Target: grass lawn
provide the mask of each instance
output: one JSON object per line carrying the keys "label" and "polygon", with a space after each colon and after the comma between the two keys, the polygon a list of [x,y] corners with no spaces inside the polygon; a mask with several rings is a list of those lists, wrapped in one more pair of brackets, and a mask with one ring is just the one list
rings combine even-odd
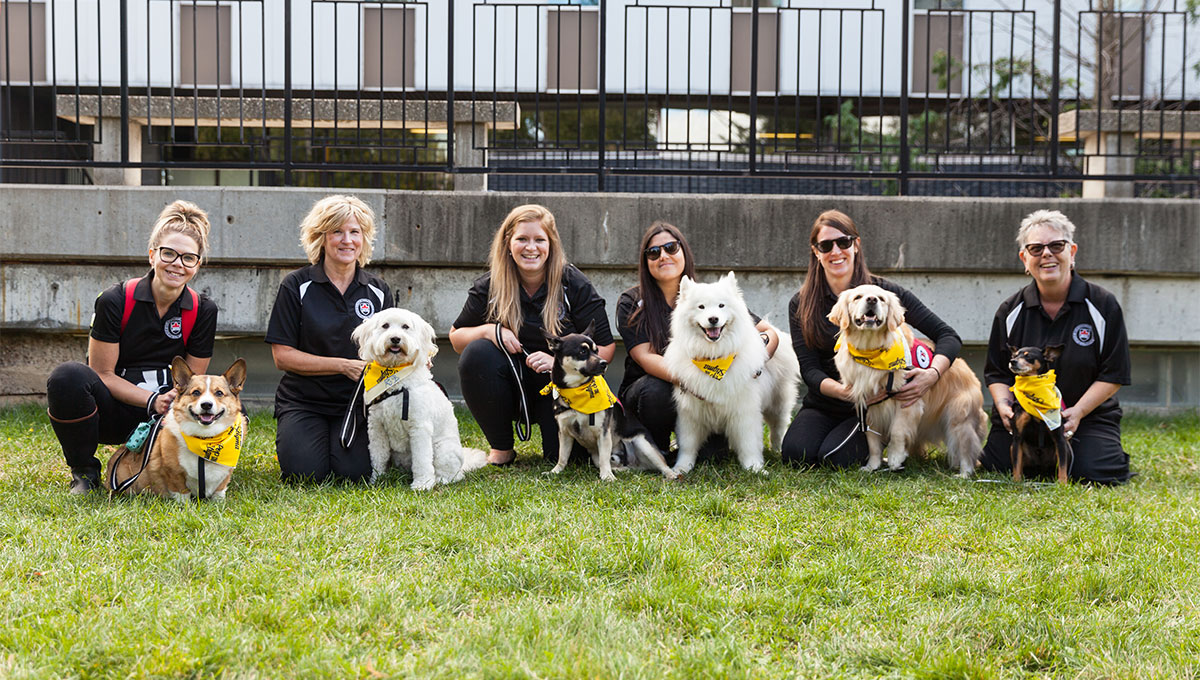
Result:
{"label": "grass lawn", "polygon": [[[24,677],[646,677],[1198,677],[1200,671],[1200,419],[1128,418],[1124,438],[1139,476],[1122,488],[967,482],[951,477],[939,461],[912,461],[903,474],[789,470],[772,464],[767,478],[747,474],[735,465],[703,466],[678,484],[650,474],[625,474],[609,485],[581,466],[550,480],[535,446],[525,446],[515,467],[477,471],[457,485],[418,495],[394,472],[375,488],[336,486],[301,489],[280,486],[273,454],[274,421],[266,414],[255,415],[249,443],[224,504],[67,496],[67,470],[42,409],[25,407],[0,411],[0,678]],[[483,447],[479,430],[464,416],[465,440]]]}

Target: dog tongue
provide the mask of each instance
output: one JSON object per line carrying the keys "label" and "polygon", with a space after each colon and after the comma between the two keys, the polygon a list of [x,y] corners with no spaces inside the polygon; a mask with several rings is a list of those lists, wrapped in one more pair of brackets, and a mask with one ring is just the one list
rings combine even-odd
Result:
{"label": "dog tongue", "polygon": [[198,417],[201,423],[207,425],[212,423],[216,418],[216,414],[200,414]]}
{"label": "dog tongue", "polygon": [[710,340],[718,340],[723,329],[719,328],[706,328],[705,332],[707,336]]}

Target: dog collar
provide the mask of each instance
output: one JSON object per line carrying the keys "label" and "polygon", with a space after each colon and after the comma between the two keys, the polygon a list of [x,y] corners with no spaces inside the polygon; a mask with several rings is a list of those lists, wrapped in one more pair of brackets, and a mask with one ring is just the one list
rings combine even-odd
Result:
{"label": "dog collar", "polygon": [[362,379],[365,392],[364,397],[366,403],[370,404],[383,394],[391,390],[417,369],[414,363],[406,363],[391,367],[386,367],[376,362],[369,362],[364,370]]}
{"label": "dog collar", "polygon": [[862,350],[855,347],[840,334],[835,345],[835,352],[845,345],[852,359],[859,364],[880,370],[891,371],[901,370],[911,366],[927,368],[932,364],[932,353],[924,343],[914,338],[911,348],[906,344],[903,337],[897,332],[893,344],[883,348],[871,350]]}
{"label": "dog collar", "polygon": [[736,357],[735,353],[723,357],[712,359],[692,359],[692,363],[703,372],[712,378],[719,381],[723,379],[726,373]]}
{"label": "dog collar", "polygon": [[212,437],[195,437],[185,433],[181,433],[188,450],[194,454],[208,461],[231,468],[236,467],[244,441],[243,419],[239,414],[234,425],[222,433]]}
{"label": "dog collar", "polygon": [[1027,412],[1045,422],[1049,430],[1054,430],[1061,426],[1061,394],[1055,384],[1057,375],[1053,369],[1044,374],[1036,376],[1015,376],[1015,382],[1012,390],[1020,406]]}
{"label": "dog collar", "polygon": [[579,387],[571,388],[558,387],[552,382],[546,385],[539,393],[543,395],[554,393],[568,408],[584,414],[594,414],[612,407],[618,401],[602,376],[596,376]]}

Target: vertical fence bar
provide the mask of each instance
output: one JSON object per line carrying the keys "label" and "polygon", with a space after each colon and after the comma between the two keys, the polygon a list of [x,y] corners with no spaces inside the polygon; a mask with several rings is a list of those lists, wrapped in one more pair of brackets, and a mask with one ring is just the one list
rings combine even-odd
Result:
{"label": "vertical fence bar", "polygon": [[909,129],[909,82],[909,60],[910,0],[902,0],[901,45],[900,66],[901,70],[900,79],[900,110],[899,189],[898,193],[902,196],[909,194],[909,141],[908,137]]}
{"label": "vertical fence bar", "polygon": [[120,157],[122,168],[129,163],[129,131],[128,127],[129,119],[129,95],[128,91],[129,83],[128,56],[128,0],[120,0],[119,20],[120,66],[120,117],[121,123],[120,144],[121,148]]}
{"label": "vertical fence bar", "polygon": [[759,31],[759,18],[760,0],[753,0],[751,16],[752,20],[751,33],[751,62],[749,110],[750,121],[749,126],[749,172],[752,176],[756,171],[757,112],[758,71]]}
{"label": "vertical fence bar", "polygon": [[[1058,163],[1059,147],[1059,120],[1060,54],[1062,0],[1054,0],[1053,36],[1052,43],[1054,51],[1052,57],[1052,83],[1049,95],[1050,119],[1050,172],[1052,180],[1057,180],[1059,175]],[[1078,121],[1076,127],[1077,131],[1079,127]]]}
{"label": "vertical fence bar", "polygon": [[[284,165],[283,180],[284,186],[292,186],[292,143],[293,139],[292,128],[292,28],[292,0],[284,0],[284,137]],[[310,118],[315,119],[315,111],[310,110]],[[315,88],[315,83],[310,83],[310,87]]]}
{"label": "vertical fence bar", "polygon": [[[598,101],[599,113],[597,185],[597,191],[605,191],[605,169],[606,160],[605,156],[606,134],[606,76],[607,0],[600,0],[599,11],[599,64]],[[579,23],[582,25],[582,16]],[[580,63],[583,61],[581,54]]]}
{"label": "vertical fence bar", "polygon": [[[453,174],[455,170],[454,156],[455,150],[455,97],[454,62],[455,6],[457,0],[448,0],[446,5],[447,9],[447,66],[446,101],[447,143],[446,162],[447,172]],[[496,89],[494,78],[492,89]],[[426,90],[430,89],[426,84]],[[428,113],[426,119],[428,125]],[[493,116],[495,109],[493,105]]]}

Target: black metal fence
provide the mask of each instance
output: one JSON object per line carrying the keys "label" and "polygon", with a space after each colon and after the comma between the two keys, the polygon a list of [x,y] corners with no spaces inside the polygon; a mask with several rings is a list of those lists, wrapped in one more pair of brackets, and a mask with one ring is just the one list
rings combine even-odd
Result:
{"label": "black metal fence", "polygon": [[209,183],[570,190],[891,194],[1196,196],[1200,185],[1200,1],[1148,0],[1137,11],[1113,0],[844,0],[840,7],[813,0],[578,0],[571,2],[464,0],[6,0],[0,3],[0,182]]}

